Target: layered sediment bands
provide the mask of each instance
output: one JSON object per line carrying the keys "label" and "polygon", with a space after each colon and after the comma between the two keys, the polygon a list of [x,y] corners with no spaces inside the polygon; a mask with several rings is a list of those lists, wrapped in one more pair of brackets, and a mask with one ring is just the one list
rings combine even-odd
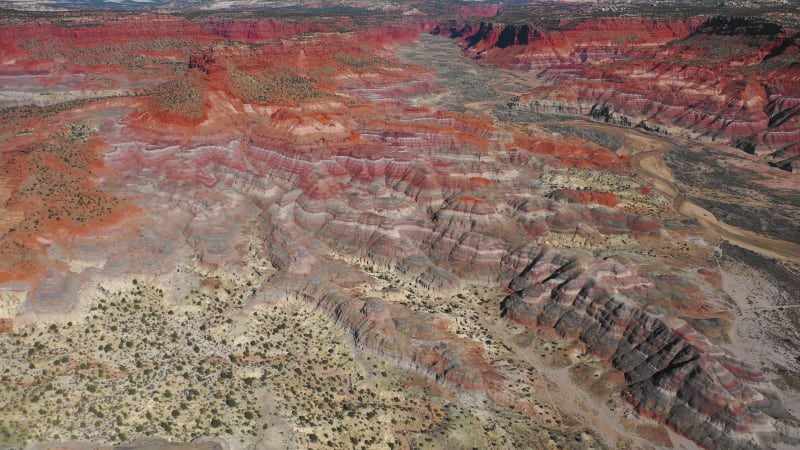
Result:
{"label": "layered sediment bands", "polygon": [[448,325],[424,314],[416,313],[389,303],[379,298],[354,299],[335,292],[320,296],[319,300],[308,299],[330,315],[352,333],[356,343],[397,361],[434,376],[439,382],[469,390],[484,390],[492,388],[501,379],[484,358],[483,351],[477,343],[456,336],[446,329]]}
{"label": "layered sediment bands", "polygon": [[58,314],[62,314],[68,311],[68,309],[77,303],[77,299],[79,282],[76,278],[70,275],[63,275],[57,272],[50,271],[43,277],[42,277],[36,288],[28,297],[25,307],[21,309],[17,314],[21,316],[52,313]]}
{"label": "layered sediment bands", "polygon": [[[800,126],[797,105],[800,89],[797,83],[798,69],[791,61],[798,53],[798,37],[776,25],[762,20],[716,17],[685,20],[618,19],[588,20],[559,28],[538,28],[534,25],[474,24],[455,23],[441,24],[433,32],[458,38],[467,55],[485,63],[513,69],[537,72],[546,85],[510,101],[508,107],[547,113],[585,115],[595,120],[626,126],[727,142],[747,152],[763,155],[766,162],[787,170],[796,167]],[[714,60],[714,67],[707,66],[709,60]]]}
{"label": "layered sediment bands", "polygon": [[598,204],[611,207],[616,206],[619,202],[617,196],[610,192],[584,191],[565,188],[554,190],[550,195],[552,199],[585,204]]}
{"label": "layered sediment bands", "polygon": [[0,107],[34,104],[42,106],[89,98],[117,97],[141,92],[174,77],[176,67],[184,65],[192,50],[222,39],[192,21],[165,15],[99,15],[91,17],[67,19],[60,23],[42,21],[17,24],[0,28],[0,38],[5,43],[0,51],[0,75],[5,89],[0,95]]}
{"label": "layered sediment bands", "polygon": [[602,169],[625,173],[630,171],[629,161],[627,157],[617,155],[607,148],[577,139],[573,140],[567,139],[560,141],[545,139],[530,139],[521,138],[517,141],[527,149],[538,154],[555,157],[560,163],[579,168]]}
{"label": "layered sediment bands", "polygon": [[775,413],[773,401],[775,392],[758,369],[742,362],[712,343],[681,320],[653,311],[643,310],[624,297],[615,286],[628,280],[628,289],[644,289],[648,285],[630,274],[626,277],[624,268],[595,266],[584,269],[573,260],[565,260],[539,249],[533,260],[509,285],[515,292],[502,301],[503,315],[522,325],[553,328],[563,336],[577,339],[586,344],[588,350],[608,360],[617,369],[624,373],[627,382],[626,397],[640,412],[670,425],[707,448],[722,445],[732,448],[760,448],[757,433],[798,428],[796,420],[771,417]]}
{"label": "layered sediment bands", "polygon": [[[357,25],[352,17],[340,17],[325,17],[310,19],[287,20],[267,19],[210,19],[199,22],[200,26],[227,40],[249,43],[263,43],[276,40],[280,38],[301,35],[307,33],[327,33],[331,36],[336,36],[332,33],[354,32],[361,36],[361,40],[372,44],[389,42],[394,39],[413,38],[420,32],[429,30],[436,25],[432,20],[416,19],[402,20],[397,23],[376,24],[374,28],[367,28]],[[317,63],[312,65],[320,67]]]}
{"label": "layered sediment bands", "polygon": [[[0,31],[0,35],[7,44],[0,51],[0,56],[5,70],[37,70],[41,73],[57,67],[67,67],[95,63],[124,63],[127,58],[132,62],[136,55],[142,57],[140,64],[150,58],[176,61],[177,56],[183,60],[185,52],[198,45],[202,45],[221,39],[193,21],[171,16],[146,14],[129,16],[99,17],[57,25],[50,22],[35,22],[3,27]],[[119,54],[119,48],[129,49],[131,54]],[[8,62],[14,66],[8,67]]]}
{"label": "layered sediment bands", "polygon": [[[485,339],[503,323],[476,316],[501,310],[494,299],[512,292],[501,306],[507,317],[527,326],[551,327],[583,343],[627,376],[630,400],[639,410],[702,442],[702,432],[731,447],[746,447],[758,433],[792,433],[793,424],[778,419],[766,377],[717,348],[682,321],[668,318],[670,302],[661,292],[684,292],[681,301],[700,301],[710,288],[661,259],[627,251],[671,246],[682,237],[661,222],[674,214],[617,209],[623,201],[664,201],[644,192],[611,194],[613,186],[646,187],[647,181],[635,174],[628,159],[584,139],[524,131],[487,118],[442,111],[412,97],[444,92],[422,68],[399,63],[390,56],[396,45],[413,40],[418,28],[397,25],[344,32],[320,30],[302,38],[282,35],[303,32],[302,23],[168,20],[167,53],[151,56],[159,41],[143,50],[171,72],[156,88],[146,83],[151,75],[101,52],[95,56],[121,71],[120,78],[143,82],[138,94],[37,109],[24,119],[4,110],[0,187],[2,248],[14,264],[0,260],[0,294],[4,311],[19,319],[65,321],[100,292],[98,285],[130,288],[133,278],[163,288],[163,302],[190,307],[197,291],[221,309],[238,303],[275,305],[289,297],[301,299],[328,315],[347,331],[357,346],[424,374],[452,391],[471,391],[488,399],[507,398],[500,343]],[[651,38],[662,44],[690,26],[642,22],[642,40],[618,44],[621,52],[645,51]],[[87,32],[89,53],[108,29],[89,31],[79,27],[56,43],[64,48]],[[537,33],[516,28],[503,51],[531,44]],[[17,41],[19,64],[29,71],[37,57],[53,64],[43,52],[34,57]],[[216,288],[223,278],[242,285],[238,299],[230,299]],[[597,43],[585,62],[618,58]],[[582,190],[590,180],[608,179],[602,188]],[[776,111],[794,107],[789,100],[772,104]],[[468,313],[451,316],[446,308],[460,309]],[[576,31],[575,36],[590,36],[589,28]],[[614,248],[628,255],[615,260]],[[177,34],[191,45],[177,45]]]}
{"label": "layered sediment bands", "polygon": [[[493,390],[498,376],[491,371],[478,346],[451,333],[445,325],[431,327],[429,315],[384,302],[360,299],[345,289],[363,276],[353,266],[329,260],[329,255],[387,268],[428,292],[457,293],[469,282],[492,286],[504,281],[503,265],[517,242],[539,234],[541,228],[519,226],[525,207],[509,202],[496,187],[519,185],[512,190],[545,210],[540,222],[575,234],[575,223],[582,222],[580,233],[624,233],[637,216],[532,196],[521,181],[535,178],[535,165],[519,165],[524,157],[546,152],[553,159],[569,157],[555,144],[505,134],[486,121],[388,101],[413,73],[362,80],[356,73],[329,81],[328,89],[340,89],[359,105],[350,108],[338,99],[320,98],[284,104],[250,103],[223,88],[234,64],[252,64],[250,49],[217,49],[191,57],[196,69],[203,68],[202,89],[217,96],[197,122],[155,127],[149,118],[134,113],[126,119],[129,127],[114,129],[109,137],[113,150],[106,152],[106,163],[124,177],[106,182],[106,187],[140,206],[151,217],[166,225],[127,242],[128,246],[161,255],[156,265],[130,258],[138,270],[161,278],[168,272],[161,268],[191,255],[206,272],[235,267],[237,259],[254,248],[250,229],[264,228],[256,248],[278,271],[253,298],[257,301],[275,301],[278,292],[303,298],[330,314],[351,332],[358,344],[436,377],[445,384],[471,390]],[[333,40],[306,41],[306,54],[325,56],[325,44]],[[113,257],[103,268],[120,274],[132,269]],[[241,139],[231,140],[218,129],[250,130]],[[513,147],[514,157],[498,151],[498,139]],[[368,83],[371,91],[365,102],[358,87]],[[609,160],[624,167],[625,162],[607,151]],[[286,45],[281,53],[297,52]],[[371,102],[381,105],[379,114]]]}
{"label": "layered sediment bands", "polygon": [[625,58],[627,52],[637,48],[656,46],[684,37],[693,31],[703,20],[697,18],[684,20],[626,19],[600,19],[576,23],[560,29],[543,28],[527,24],[517,25],[487,22],[478,24],[453,22],[439,25],[433,32],[437,34],[446,34],[463,40],[467,54],[515,68],[531,70],[547,68],[559,64],[573,64],[607,62]]}
{"label": "layered sediment bands", "polygon": [[[330,31],[330,27],[308,20],[290,22],[271,19],[239,19],[217,20],[212,19],[201,22],[202,27],[227,40],[232,40],[249,43],[259,43],[276,39],[282,37],[296,35],[309,32]],[[347,23],[352,29],[352,20]]]}
{"label": "layered sediment bands", "polygon": [[217,38],[192,21],[171,16],[143,14],[145,15],[118,16],[105,18],[101,17],[87,20],[77,20],[73,23],[66,23],[62,26],[46,21],[3,27],[0,34],[7,43],[0,52],[0,57],[7,62],[13,57],[20,59],[27,56],[41,57],[40,62],[63,63],[71,45],[76,47],[72,49],[75,53],[91,48],[107,51],[113,50],[108,46],[115,45],[142,45],[142,51],[156,41],[167,43],[174,40],[186,43],[189,36],[194,44],[206,42]]}

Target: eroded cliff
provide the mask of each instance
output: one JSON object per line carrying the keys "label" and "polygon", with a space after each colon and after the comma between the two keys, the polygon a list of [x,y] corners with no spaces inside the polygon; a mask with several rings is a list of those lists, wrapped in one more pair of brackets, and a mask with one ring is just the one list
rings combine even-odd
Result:
{"label": "eroded cliff", "polygon": [[719,17],[684,19],[645,19],[629,18],[586,20],[555,27],[543,27],[485,22],[479,24],[457,22],[441,24],[434,32],[458,38],[467,55],[484,63],[513,69],[537,72],[545,85],[509,101],[510,108],[559,114],[578,114],[608,123],[729,143],[747,152],[760,155],[771,165],[787,170],[796,170],[798,152],[797,75],[795,59],[799,44],[796,32],[762,19]]}

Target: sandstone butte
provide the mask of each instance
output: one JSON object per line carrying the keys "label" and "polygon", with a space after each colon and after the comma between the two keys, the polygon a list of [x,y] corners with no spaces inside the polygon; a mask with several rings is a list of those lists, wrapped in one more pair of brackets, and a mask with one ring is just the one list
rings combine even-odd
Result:
{"label": "sandstone butte", "polygon": [[[41,323],[80,323],[98,284],[117,285],[133,278],[164,286],[188,265],[209,279],[223,272],[251,272],[243,263],[251,251],[268,261],[271,270],[252,291],[251,306],[291,295],[324,313],[347,332],[356,347],[426,376],[446,389],[513,405],[505,391],[512,375],[494,359],[483,342],[458,333],[435,312],[358,291],[371,270],[388,273],[426,295],[456,296],[480,286],[500,296],[493,308],[501,327],[550,328],[624,378],[618,389],[633,410],[653,424],[663,424],[706,448],[758,448],[768,442],[799,443],[798,421],[782,407],[770,374],[738,357],[690,325],[710,304],[705,291],[720,288],[670,269],[667,277],[628,257],[598,257],[560,243],[629,239],[633,246],[669,242],[692,230],[630,207],[630,195],[607,189],[548,188],[536,183],[546,165],[629,180],[634,194],[654,202],[656,195],[626,157],[584,139],[526,133],[485,117],[446,111],[409,100],[442,90],[429,70],[396,60],[395,51],[427,30],[457,38],[467,56],[498,67],[539,72],[545,84],[513,100],[515,108],[586,115],[604,121],[728,141],[789,171],[797,168],[800,117],[796,35],[752,21],[609,19],[580,22],[555,32],[530,26],[407,18],[393,23],[295,19],[185,18],[167,15],[105,13],[86,17],[75,15],[68,24],[39,19],[5,23],[0,30],[0,72],[9,93],[41,87],[64,94],[65,102],[10,107],[1,112],[0,220],[0,332],[12,335]],[[711,82],[721,72],[704,66],[709,36],[734,36],[742,29],[755,36],[743,49],[718,56],[728,78]],[[188,287],[212,292],[214,283]],[[675,55],[695,62],[687,67]]]}

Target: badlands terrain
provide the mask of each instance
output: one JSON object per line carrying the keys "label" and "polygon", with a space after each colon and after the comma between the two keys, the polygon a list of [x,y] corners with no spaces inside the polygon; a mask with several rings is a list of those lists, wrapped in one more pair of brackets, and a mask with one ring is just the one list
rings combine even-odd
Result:
{"label": "badlands terrain", "polygon": [[0,448],[60,449],[541,448],[651,449],[658,448],[796,448],[800,443],[800,17],[792,4],[675,7],[671,2],[609,7],[594,3],[359,2],[252,10],[184,10],[179,3],[141,10],[0,11]]}

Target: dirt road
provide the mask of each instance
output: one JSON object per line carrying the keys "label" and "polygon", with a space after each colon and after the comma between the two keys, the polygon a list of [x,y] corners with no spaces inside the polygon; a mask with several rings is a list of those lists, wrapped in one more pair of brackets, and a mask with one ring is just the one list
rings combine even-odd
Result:
{"label": "dirt road", "polygon": [[[617,126],[594,122],[583,119],[575,119],[567,121],[558,121],[557,125],[566,126],[572,125],[577,128],[594,129],[613,135],[625,143],[619,152],[628,155],[636,168],[653,179],[654,188],[666,198],[670,200],[675,211],[685,217],[697,220],[710,233],[735,245],[761,254],[768,257],[785,261],[800,262],[800,245],[790,242],[771,238],[730,225],[718,219],[711,213],[689,200],[677,184],[670,169],[663,160],[663,155],[679,145],[692,146],[697,144],[686,141],[650,135],[634,130]],[[547,125],[547,123],[537,123],[537,125]]]}

